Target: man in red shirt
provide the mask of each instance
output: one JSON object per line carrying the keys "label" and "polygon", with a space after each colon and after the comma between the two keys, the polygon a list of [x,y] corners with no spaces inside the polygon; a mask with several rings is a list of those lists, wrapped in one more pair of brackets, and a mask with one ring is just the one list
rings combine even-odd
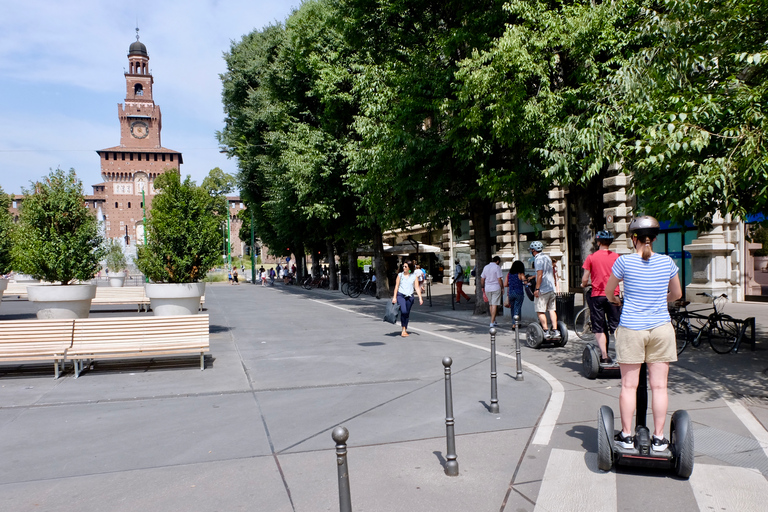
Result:
{"label": "man in red shirt", "polygon": [[[590,310],[592,329],[601,351],[601,363],[609,364],[613,362],[607,354],[607,335],[616,330],[620,319],[620,308],[607,300],[605,288],[614,263],[620,256],[609,249],[614,237],[609,231],[599,231],[596,236],[596,240],[599,245],[599,249],[587,257],[583,265],[584,273],[582,279],[582,287],[586,287],[591,277],[592,284],[591,297],[588,301]],[[614,294],[619,295],[618,286]]]}

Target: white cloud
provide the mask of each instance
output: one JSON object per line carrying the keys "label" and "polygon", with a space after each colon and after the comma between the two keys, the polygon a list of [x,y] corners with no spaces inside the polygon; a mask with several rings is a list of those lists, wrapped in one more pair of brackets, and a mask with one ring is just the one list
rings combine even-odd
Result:
{"label": "white cloud", "polygon": [[[75,167],[86,185],[100,181],[98,159],[94,150],[119,144],[119,128],[115,105],[123,101],[125,94],[124,68],[127,64],[127,49],[135,39],[137,10],[134,4],[91,0],[60,2],[49,0],[28,0],[24,2],[4,3],[0,26],[0,183],[7,192],[18,192],[28,181],[46,174],[49,166]],[[138,16],[141,41],[146,45],[155,82],[154,97],[163,114],[162,145],[185,153],[182,172],[191,174],[199,183],[211,167],[219,166],[227,172],[235,173],[235,163],[218,153],[214,132],[223,126],[220,73],[226,71],[222,54],[245,34],[274,22],[282,22],[300,1],[230,0],[160,0],[143,4]],[[57,96],[58,106],[45,101],[46,109],[40,108],[41,99],[57,95],[60,88],[68,94]]]}

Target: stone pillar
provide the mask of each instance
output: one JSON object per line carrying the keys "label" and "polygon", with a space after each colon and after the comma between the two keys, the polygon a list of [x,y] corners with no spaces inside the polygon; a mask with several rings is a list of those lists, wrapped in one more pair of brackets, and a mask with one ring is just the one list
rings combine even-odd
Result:
{"label": "stone pillar", "polygon": [[631,176],[621,172],[621,165],[617,163],[609,166],[608,172],[609,176],[603,179],[603,187],[608,191],[603,195],[605,224],[607,230],[612,231],[615,237],[610,249],[619,254],[630,254],[634,249],[629,238],[628,230],[632,217],[632,210],[633,196],[628,195],[626,191],[630,184]]}
{"label": "stone pillar", "polygon": [[745,258],[745,277],[746,287],[745,295],[762,295],[762,287],[755,279],[755,273],[760,270],[755,269],[754,258],[754,252],[763,248],[761,243],[753,243],[745,241],[745,251],[748,251],[752,258]]}
{"label": "stone pillar", "polygon": [[497,253],[502,260],[502,268],[508,269],[514,260],[518,259],[518,254],[516,230],[516,215],[512,206],[504,202],[496,202],[495,207],[497,212],[495,216],[496,220],[496,232]]}
{"label": "stone pillar", "polygon": [[565,223],[565,214],[566,210],[565,191],[562,187],[554,187],[549,191],[550,207],[555,210],[553,221],[551,228],[542,232],[542,237],[545,243],[544,253],[548,254],[552,260],[553,265],[557,272],[559,288],[562,291],[568,291],[567,247]]}
{"label": "stone pillar", "polygon": [[731,301],[740,299],[739,273],[738,268],[740,255],[734,240],[738,241],[738,232],[734,238],[733,223],[730,218],[725,219],[717,212],[713,217],[712,228],[709,232],[700,234],[692,243],[684,246],[684,250],[691,254],[692,272],[692,281],[686,288],[686,300],[693,302],[711,302],[709,298],[697,294],[704,292],[717,296],[723,293],[727,294]]}

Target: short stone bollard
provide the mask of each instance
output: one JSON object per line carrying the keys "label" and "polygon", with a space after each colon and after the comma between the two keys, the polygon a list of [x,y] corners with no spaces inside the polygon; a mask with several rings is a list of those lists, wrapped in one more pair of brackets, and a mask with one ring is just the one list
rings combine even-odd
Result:
{"label": "short stone bollard", "polygon": [[520,318],[519,314],[514,316],[515,328],[516,361],[517,367],[517,371],[515,379],[517,381],[523,381],[524,379],[522,369],[521,352],[519,330],[519,324]]}
{"label": "short stone bollard", "polygon": [[339,426],[332,431],[332,437],[336,444],[337,467],[339,494],[340,512],[351,512],[351,500],[347,459],[347,449],[346,442],[349,436],[348,430],[345,427]]}
{"label": "short stone bollard", "polygon": [[454,420],[453,415],[452,400],[451,377],[451,371],[452,359],[446,356],[442,361],[444,366],[445,380],[446,416],[446,430],[447,446],[446,455],[445,474],[449,476],[458,476],[459,472],[455,444]]}
{"label": "short stone bollard", "polygon": [[497,330],[493,327],[489,329],[491,345],[491,355],[490,359],[491,363],[491,397],[489,411],[494,414],[499,413],[499,408],[497,390],[497,381],[496,358],[496,336]]}

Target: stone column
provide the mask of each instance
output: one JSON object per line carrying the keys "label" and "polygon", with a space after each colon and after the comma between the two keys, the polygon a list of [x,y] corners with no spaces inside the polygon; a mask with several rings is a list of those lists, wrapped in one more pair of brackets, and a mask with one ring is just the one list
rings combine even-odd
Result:
{"label": "stone column", "polygon": [[691,253],[692,273],[692,281],[686,288],[686,300],[693,302],[711,302],[709,298],[697,294],[704,292],[717,296],[723,293],[727,294],[730,300],[740,300],[738,263],[740,255],[734,240],[738,241],[738,232],[734,238],[733,223],[730,219],[725,219],[717,212],[713,218],[712,229],[706,233],[702,233],[690,244],[684,246],[684,251]]}
{"label": "stone column", "polygon": [[628,230],[632,217],[632,210],[633,197],[626,192],[630,184],[631,176],[621,172],[621,165],[617,163],[609,166],[608,172],[609,176],[603,179],[603,187],[608,191],[603,195],[605,224],[607,230],[612,231],[615,237],[610,249],[619,254],[628,254],[633,251],[632,244],[628,237]]}
{"label": "stone column", "polygon": [[552,260],[553,265],[557,272],[559,288],[563,292],[568,291],[568,281],[567,254],[567,246],[565,224],[565,214],[566,210],[565,191],[562,187],[554,187],[549,191],[550,207],[555,210],[553,221],[551,228],[542,232],[542,237],[545,243],[544,253],[548,254]]}
{"label": "stone column", "polygon": [[508,268],[515,259],[518,259],[518,255],[516,231],[516,215],[512,205],[504,202],[496,202],[495,207],[497,212],[495,216],[496,220],[496,228],[497,234],[496,238],[497,248],[497,253],[502,260],[502,267]]}

